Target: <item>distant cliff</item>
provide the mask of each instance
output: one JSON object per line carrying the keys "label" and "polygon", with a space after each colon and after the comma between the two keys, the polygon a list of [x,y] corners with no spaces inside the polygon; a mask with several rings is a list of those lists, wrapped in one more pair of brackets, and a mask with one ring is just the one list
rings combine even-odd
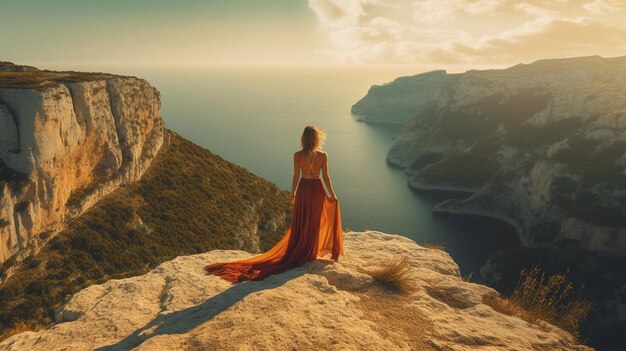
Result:
{"label": "distant cliff", "polygon": [[[240,251],[217,250],[195,255],[178,257],[161,265],[144,275],[91,286],[77,293],[55,313],[56,324],[38,332],[27,331],[0,342],[0,351],[69,349],[74,350],[241,350],[436,350],[591,350],[577,343],[567,332],[541,321],[531,324],[517,317],[499,313],[483,302],[486,297],[496,295],[492,289],[463,280],[454,261],[443,251],[425,248],[404,237],[376,232],[347,232],[345,236],[345,256],[335,265],[328,260],[319,260],[257,282],[249,282],[233,285],[215,276],[206,275],[203,268],[207,263],[247,258],[251,254]],[[404,256],[409,264],[409,278],[416,291],[403,295],[383,288],[361,269],[374,267],[384,262],[392,262]]]}
{"label": "distant cliff", "polygon": [[353,106],[353,112],[366,122],[392,122],[403,126],[387,156],[387,161],[404,169],[413,188],[423,190],[459,190],[473,194],[467,198],[447,200],[433,207],[435,213],[473,214],[497,218],[514,225],[524,247],[493,254],[481,271],[482,280],[492,286],[507,290],[517,279],[520,270],[537,263],[552,271],[571,270],[574,283],[585,286],[585,295],[597,302],[583,333],[594,344],[610,350],[625,343],[626,313],[626,276],[623,268],[626,263],[626,57],[605,58],[595,56],[566,59],[542,60],[498,70],[472,70],[457,75],[438,71],[400,78],[381,86],[373,86],[365,97]]}
{"label": "distant cliff", "polygon": [[438,71],[398,79],[391,83],[372,87],[366,96],[353,106],[353,111],[368,122],[394,122],[405,124],[388,154],[388,161],[405,169],[410,178],[409,184],[416,189],[462,190],[476,193],[466,200],[451,200],[438,205],[434,211],[480,214],[504,219],[515,226],[524,244],[545,243],[561,238],[576,240],[582,248],[617,255],[626,255],[626,57],[604,58],[598,56],[569,59],[542,60],[529,64],[522,64],[503,70],[471,71],[461,74],[448,74]]}
{"label": "distant cliff", "polygon": [[15,255],[17,262],[35,251],[61,228],[68,219],[76,217],[100,199],[120,186],[140,178],[158,151],[163,141],[164,127],[160,115],[160,93],[143,79],[102,74],[40,71],[34,68],[2,63],[0,70],[0,264]]}

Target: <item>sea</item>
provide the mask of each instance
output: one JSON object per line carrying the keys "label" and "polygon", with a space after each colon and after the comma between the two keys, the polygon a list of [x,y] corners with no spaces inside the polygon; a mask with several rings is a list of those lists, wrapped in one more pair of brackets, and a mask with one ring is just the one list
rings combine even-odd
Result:
{"label": "sea", "polygon": [[[160,91],[162,102],[161,114],[168,128],[229,161],[239,165],[287,190],[291,187],[293,167],[293,153],[299,149],[299,140],[304,127],[312,123],[328,134],[323,148],[329,154],[329,173],[340,204],[344,230],[375,230],[404,236],[417,242],[442,245],[460,267],[462,274],[476,276],[493,251],[516,247],[520,244],[513,227],[498,220],[468,215],[432,215],[432,206],[450,197],[462,197],[468,194],[416,192],[409,187],[404,172],[386,163],[386,156],[399,130],[396,125],[362,123],[350,113],[351,106],[366,94],[372,85],[386,83],[400,76],[414,75],[426,71],[424,67],[404,66],[374,67],[364,66],[188,66],[90,65],[77,69],[131,75],[146,79]],[[77,70],[76,67],[53,66],[44,68]]]}

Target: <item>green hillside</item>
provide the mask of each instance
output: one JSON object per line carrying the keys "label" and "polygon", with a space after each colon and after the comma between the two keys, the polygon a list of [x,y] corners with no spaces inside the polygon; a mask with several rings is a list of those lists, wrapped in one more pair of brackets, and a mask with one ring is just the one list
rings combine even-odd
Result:
{"label": "green hillside", "polygon": [[[254,232],[258,227],[259,245],[262,251],[271,247],[282,235],[291,217],[291,209],[288,192],[280,189],[276,185],[247,171],[196,145],[173,132],[166,131],[170,137],[140,181],[122,187],[103,199],[81,216],[67,224],[65,229],[51,240],[39,253],[26,259],[21,266],[0,288],[0,335],[2,340],[16,326],[22,329],[53,323],[54,309],[63,304],[65,299],[87,286],[111,279],[143,274],[160,263],[181,255],[188,255],[216,249],[242,249],[254,247]],[[0,268],[0,275],[5,276],[5,268]]]}

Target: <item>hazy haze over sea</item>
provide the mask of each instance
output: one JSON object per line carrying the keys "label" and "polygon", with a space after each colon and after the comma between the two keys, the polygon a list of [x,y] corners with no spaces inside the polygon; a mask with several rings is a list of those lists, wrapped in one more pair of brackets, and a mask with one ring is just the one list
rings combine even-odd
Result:
{"label": "hazy haze over sea", "polygon": [[328,137],[324,148],[329,154],[329,170],[341,207],[344,228],[356,230],[369,229],[404,235],[419,242],[442,243],[465,273],[476,272],[486,261],[488,254],[497,249],[511,247],[518,244],[511,227],[495,221],[472,217],[432,216],[431,207],[443,198],[438,195],[417,194],[408,187],[406,178],[402,171],[388,166],[385,159],[398,128],[394,126],[370,125],[359,122],[350,113],[351,105],[366,94],[371,84],[381,84],[403,75],[411,75],[432,69],[406,66],[391,66],[373,69],[366,66],[308,67],[251,67],[231,66],[209,67],[174,67],[100,66],[58,67],[41,65],[42,68],[100,71],[132,75],[147,79],[161,91],[162,115],[167,127],[228,160],[242,166],[288,190],[291,186],[293,152],[298,149],[300,135],[305,124],[314,124],[327,131]]}

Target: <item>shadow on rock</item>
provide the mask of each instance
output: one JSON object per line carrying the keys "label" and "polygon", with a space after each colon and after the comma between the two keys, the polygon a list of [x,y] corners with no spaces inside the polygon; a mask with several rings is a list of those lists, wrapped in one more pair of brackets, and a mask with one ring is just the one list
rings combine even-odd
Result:
{"label": "shadow on rock", "polygon": [[270,276],[261,281],[251,281],[235,284],[226,290],[210,298],[201,304],[185,309],[169,313],[158,314],[155,319],[118,342],[114,344],[97,348],[95,351],[118,351],[131,349],[151,338],[159,335],[176,334],[183,334],[210,320],[214,317],[243,299],[248,295],[260,291],[277,287],[307,272],[306,267],[299,267],[283,273]]}

